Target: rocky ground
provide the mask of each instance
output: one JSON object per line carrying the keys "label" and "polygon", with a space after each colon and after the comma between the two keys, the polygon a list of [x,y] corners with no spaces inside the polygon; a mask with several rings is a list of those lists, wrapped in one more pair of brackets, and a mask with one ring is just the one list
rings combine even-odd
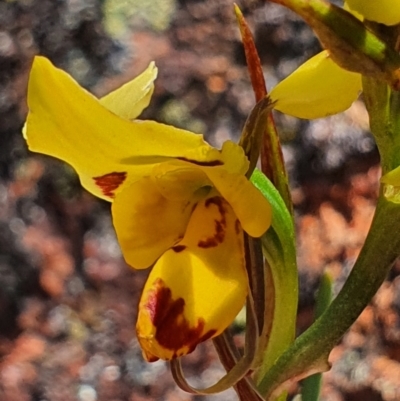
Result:
{"label": "rocky ground", "polygon": [[[28,152],[20,133],[26,113],[25,101],[27,76],[33,56],[39,53],[47,56],[57,65],[67,70],[94,93],[101,95],[140,72],[154,59],[160,70],[153,102],[143,116],[204,133],[213,144],[219,144],[229,137],[237,138],[254,101],[230,0],[154,0],[148,3],[133,0],[122,2],[117,10],[110,1],[54,0],[7,0],[0,4],[0,401],[99,401],[190,400],[194,398],[176,388],[164,363],[147,364],[143,361],[134,333],[137,299],[147,272],[133,271],[124,263],[111,225],[109,205],[94,198],[81,189],[77,177],[69,167],[58,161]],[[301,292],[298,326],[299,333],[310,324],[315,293],[321,273],[327,269],[335,279],[335,292],[340,289],[362,245],[374,211],[380,174],[377,152],[368,131],[367,117],[362,102],[356,102],[350,110],[341,115],[311,123],[277,115],[296,208]],[[331,354],[333,368],[325,375],[321,401],[394,401],[400,399],[400,310],[399,285],[400,264],[397,264],[374,300]],[[319,50],[318,42],[308,28],[292,14],[260,0],[243,0],[238,2],[253,29],[269,87]],[[209,342],[185,359],[186,372],[194,384],[210,383],[222,372]],[[233,390],[209,400],[236,400]]]}

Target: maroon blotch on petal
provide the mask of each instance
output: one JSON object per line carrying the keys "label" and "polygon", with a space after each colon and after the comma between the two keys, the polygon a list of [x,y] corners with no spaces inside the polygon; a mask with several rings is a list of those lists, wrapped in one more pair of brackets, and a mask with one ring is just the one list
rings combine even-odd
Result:
{"label": "maroon blotch on petal", "polygon": [[217,330],[210,330],[206,333],[202,335],[205,325],[204,319],[198,318],[197,324],[193,327],[190,326],[189,321],[184,317],[185,302],[183,298],[173,299],[171,291],[161,279],[157,279],[154,284],[145,307],[149,312],[150,318],[156,329],[155,339],[161,346],[174,352],[172,357],[177,357],[182,355],[182,351],[186,349],[190,352],[194,350],[197,344],[213,336]]}
{"label": "maroon blotch on petal", "polygon": [[216,196],[206,200],[205,205],[207,208],[211,205],[216,205],[220,214],[220,218],[214,220],[214,228],[215,230],[213,235],[205,239],[203,239],[198,242],[198,246],[202,248],[209,248],[217,246],[224,241],[226,229],[226,217],[225,219],[226,211],[225,206],[226,202],[223,198]]}
{"label": "maroon blotch on petal", "polygon": [[127,172],[114,172],[98,177],[92,177],[95,183],[102,191],[105,196],[109,197],[114,198],[114,192],[125,180],[127,176]]}

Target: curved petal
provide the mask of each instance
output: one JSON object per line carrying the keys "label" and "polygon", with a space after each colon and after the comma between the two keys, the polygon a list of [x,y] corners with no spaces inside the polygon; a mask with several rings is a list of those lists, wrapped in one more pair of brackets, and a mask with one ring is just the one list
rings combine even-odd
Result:
{"label": "curved petal", "polygon": [[247,158],[244,153],[243,148],[231,141],[226,141],[219,152],[219,156],[212,163],[201,163],[191,160],[187,160],[180,158],[162,163],[155,166],[152,171],[151,176],[153,180],[163,195],[168,198],[175,198],[188,197],[202,187],[208,187],[209,190],[213,184],[205,172],[209,170],[235,174],[235,178],[239,175],[244,176],[248,169],[249,163]]}
{"label": "curved petal", "polygon": [[341,112],[349,108],[353,101],[356,100],[362,88],[361,75],[347,71],[341,68],[331,59],[325,50],[310,59],[277,85],[270,93],[271,100],[276,101],[275,109],[289,115],[301,118],[311,119],[324,117]]}
{"label": "curved petal", "polygon": [[232,173],[236,173],[244,175],[247,171],[249,167],[249,162],[244,152],[243,148],[239,145],[232,141],[228,140],[223,143],[221,151],[221,158],[223,161],[225,170]]}
{"label": "curved petal", "polygon": [[192,210],[194,202],[187,199],[171,200],[164,197],[149,177],[145,177],[132,184],[117,195],[112,205],[113,222],[122,252],[127,263],[137,269],[147,268],[157,260],[166,250],[170,248],[183,238]]}
{"label": "curved petal", "polygon": [[228,202],[234,211],[244,230],[252,237],[259,237],[264,234],[271,224],[272,212],[270,204],[261,193],[244,175],[230,173],[221,168],[217,167],[215,168],[204,168],[203,170],[218,191]]}
{"label": "curved petal", "polygon": [[[223,145],[221,152],[222,165],[210,167],[177,160],[161,163],[153,168],[152,178],[161,193],[169,199],[189,198],[193,194],[205,196],[212,185],[226,199],[233,209],[244,230],[254,237],[260,237],[271,224],[271,208],[268,202],[259,191],[244,175],[249,165],[242,148],[231,141],[227,141]],[[195,192],[201,188],[201,193]]]}
{"label": "curved petal", "polygon": [[361,14],[368,20],[374,21],[388,25],[394,25],[400,23],[400,2],[391,0],[346,0],[346,2],[351,9]]}
{"label": "curved petal", "polygon": [[181,200],[184,199],[191,199],[200,188],[205,187],[201,192],[205,196],[210,189],[211,183],[206,175],[201,168],[190,163],[179,160],[175,160],[167,162],[161,163],[153,168],[151,175],[152,180],[162,195],[169,199]]}
{"label": "curved petal", "polygon": [[220,152],[206,143],[202,136],[170,126],[150,121],[128,121],[119,117],[102,106],[97,99],[81,87],[67,74],[54,66],[45,57],[35,57],[30,76],[28,88],[28,100],[29,112],[24,133],[30,150],[53,156],[70,163],[80,176],[83,186],[95,195],[110,201],[115,194],[143,175],[148,174],[155,163],[178,157],[203,163],[210,163],[220,159]]}
{"label": "curved petal", "polygon": [[221,333],[233,320],[245,302],[248,285],[244,259],[243,234],[233,211],[225,200],[217,196],[199,202],[191,217],[184,239],[176,246],[165,253],[154,266],[146,283],[140,300],[137,327],[138,338],[147,361],[153,361],[159,358],[169,360],[187,354],[194,350],[197,344]]}
{"label": "curved petal", "polygon": [[101,98],[99,101],[105,107],[122,118],[131,119],[136,119],[149,104],[154,90],[154,81],[157,76],[157,69],[153,61],[151,62],[147,69],[137,77]]}

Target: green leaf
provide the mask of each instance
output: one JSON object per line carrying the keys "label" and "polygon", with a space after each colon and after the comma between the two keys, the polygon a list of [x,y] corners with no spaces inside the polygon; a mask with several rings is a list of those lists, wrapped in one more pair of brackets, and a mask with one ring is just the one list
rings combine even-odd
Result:
{"label": "green leaf", "polygon": [[278,191],[260,170],[255,170],[251,178],[253,183],[269,201],[273,210],[271,227],[261,239],[263,252],[270,270],[266,272],[267,279],[266,300],[271,303],[265,307],[273,307],[272,313],[273,319],[271,323],[267,321],[259,342],[264,345],[261,356],[261,360],[256,373],[256,381],[259,381],[274,364],[277,359],[289,346],[294,340],[298,298],[298,276],[296,260],[295,235],[292,217]]}

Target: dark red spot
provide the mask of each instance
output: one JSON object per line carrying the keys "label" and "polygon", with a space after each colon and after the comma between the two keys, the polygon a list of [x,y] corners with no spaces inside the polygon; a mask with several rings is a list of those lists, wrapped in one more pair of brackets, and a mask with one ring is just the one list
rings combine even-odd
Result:
{"label": "dark red spot", "polygon": [[181,157],[177,157],[178,160],[180,160],[192,163],[196,165],[210,167],[216,166],[220,166],[224,164],[221,160],[205,161],[201,162],[201,161],[192,160],[187,158]]}
{"label": "dark red spot", "polygon": [[185,302],[183,298],[172,299],[171,291],[164,283],[162,279],[157,279],[154,283],[149,295],[145,308],[149,311],[151,321],[156,328],[155,338],[160,345],[165,348],[174,351],[174,357],[182,356],[177,352],[187,347],[190,352],[194,350],[197,344],[213,336],[217,330],[210,330],[202,336],[205,324],[204,319],[199,318],[195,327],[191,327],[188,321],[184,316]]}
{"label": "dark red spot", "polygon": [[184,251],[182,250],[186,249],[186,246],[184,245],[178,245],[173,247],[172,246],[172,250],[178,253]]}
{"label": "dark red spot", "polygon": [[127,172],[114,172],[98,177],[92,177],[95,183],[102,191],[104,195],[113,198],[114,196],[114,192],[125,180],[127,176]]}
{"label": "dark red spot", "polygon": [[226,214],[226,210],[224,206],[225,201],[220,197],[214,197],[206,200],[205,204],[206,208],[213,204],[217,206],[221,218],[214,220],[214,234],[210,237],[199,241],[198,244],[199,247],[204,248],[216,247],[218,244],[222,243],[225,237],[226,227],[226,220],[225,216]]}

